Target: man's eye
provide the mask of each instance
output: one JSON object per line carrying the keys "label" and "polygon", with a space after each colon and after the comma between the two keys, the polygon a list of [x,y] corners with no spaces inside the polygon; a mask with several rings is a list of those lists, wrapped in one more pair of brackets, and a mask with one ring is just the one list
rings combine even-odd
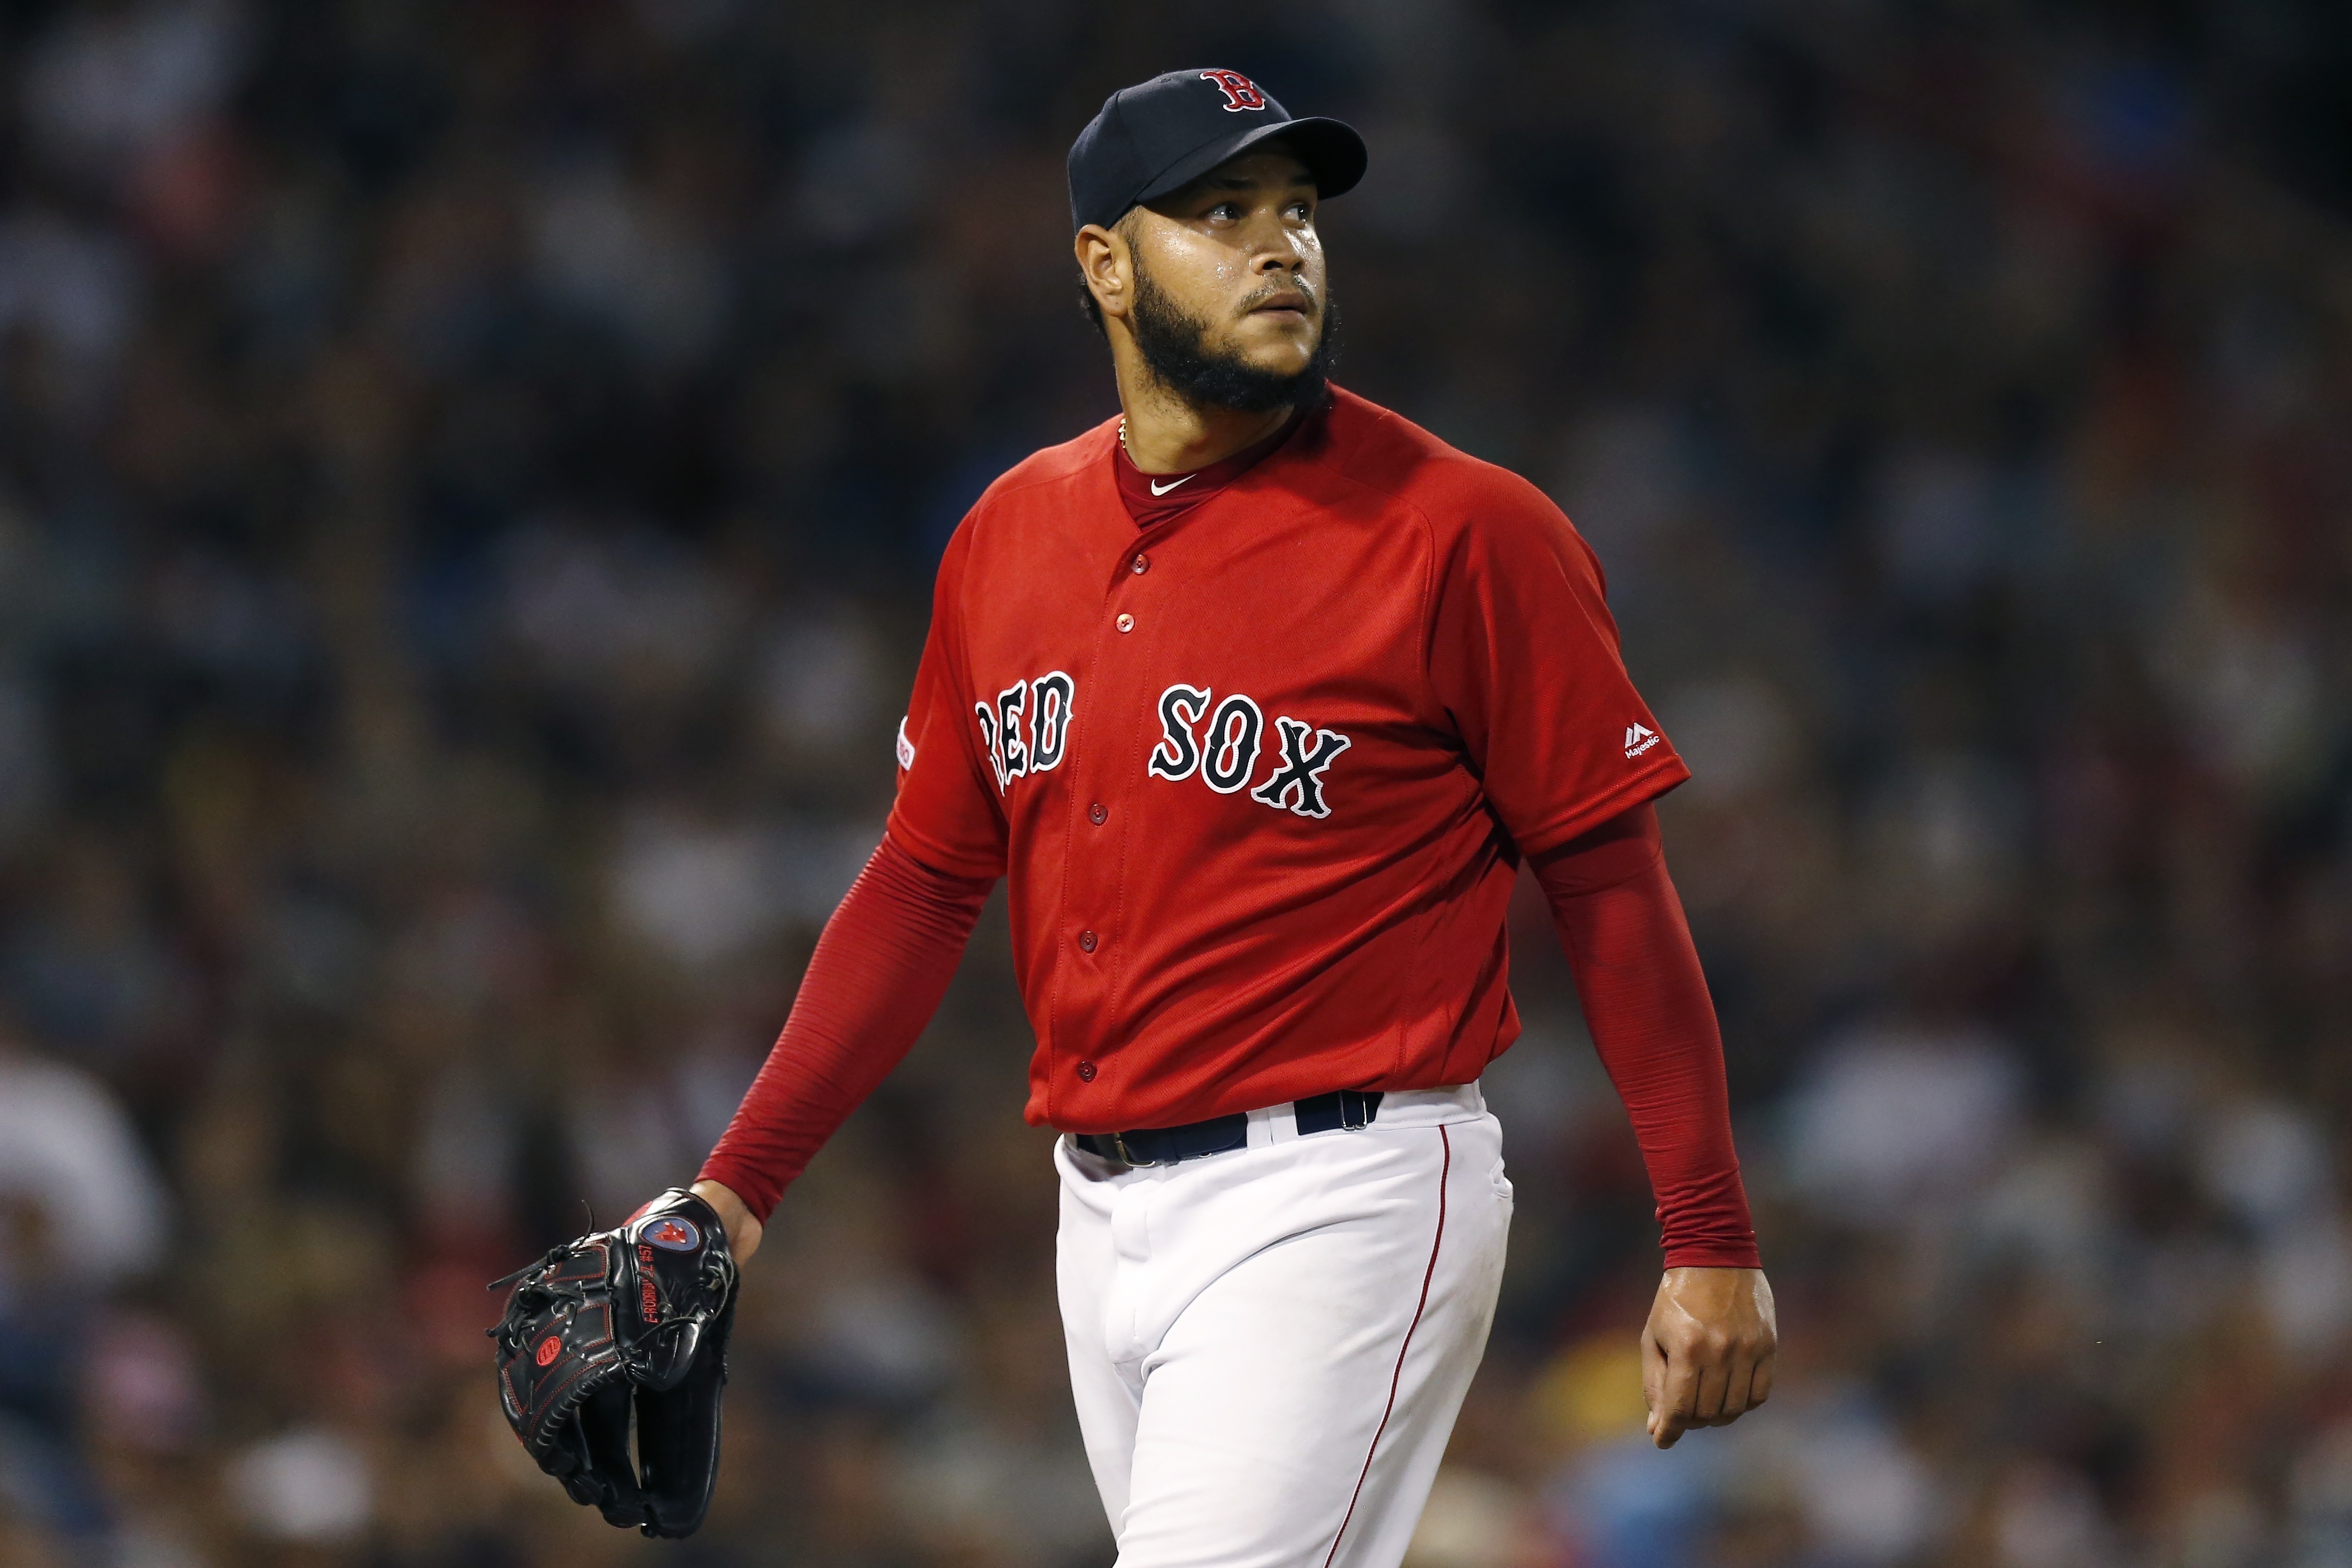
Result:
{"label": "man's eye", "polygon": [[1219,219],[1237,219],[1240,214],[1240,209],[1237,204],[1228,202],[1219,204],[1211,209],[1209,216]]}

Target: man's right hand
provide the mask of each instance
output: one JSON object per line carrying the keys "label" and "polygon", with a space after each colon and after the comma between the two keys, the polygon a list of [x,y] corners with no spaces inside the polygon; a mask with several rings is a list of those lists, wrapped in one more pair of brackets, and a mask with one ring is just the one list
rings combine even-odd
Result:
{"label": "man's right hand", "polygon": [[1727,1426],[1769,1397],[1777,1353],[1777,1312],[1769,1284],[1760,1269],[1684,1267],[1664,1271],[1642,1337],[1644,1396],[1650,1411],[1647,1429],[1658,1449],[1671,1448],[1689,1428]]}
{"label": "man's right hand", "polygon": [[709,1203],[719,1217],[724,1227],[731,1253],[738,1263],[748,1261],[760,1246],[763,1236],[763,1227],[740,1197],[730,1188],[714,1181],[704,1179],[694,1182],[690,1190]]}

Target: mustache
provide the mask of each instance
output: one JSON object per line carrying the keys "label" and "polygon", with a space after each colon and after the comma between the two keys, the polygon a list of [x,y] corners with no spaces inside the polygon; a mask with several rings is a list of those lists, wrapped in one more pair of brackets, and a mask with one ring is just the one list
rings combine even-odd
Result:
{"label": "mustache", "polygon": [[1246,316],[1278,296],[1295,294],[1303,297],[1307,302],[1307,315],[1318,318],[1322,311],[1322,301],[1318,298],[1313,285],[1302,277],[1297,277],[1286,283],[1269,283],[1247,295],[1236,307],[1236,316]]}

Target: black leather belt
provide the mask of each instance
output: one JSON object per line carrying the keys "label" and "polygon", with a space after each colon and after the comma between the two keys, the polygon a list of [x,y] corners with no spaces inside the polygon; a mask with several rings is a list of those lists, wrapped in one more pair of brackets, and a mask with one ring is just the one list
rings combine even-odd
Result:
{"label": "black leather belt", "polygon": [[[1074,1145],[1105,1159],[1132,1166],[1160,1166],[1246,1147],[1248,1114],[1239,1113],[1178,1126],[1100,1134],[1071,1134]],[[1342,1129],[1359,1130],[1375,1122],[1382,1092],[1344,1090],[1298,1100],[1292,1104],[1297,1131],[1302,1135]]]}

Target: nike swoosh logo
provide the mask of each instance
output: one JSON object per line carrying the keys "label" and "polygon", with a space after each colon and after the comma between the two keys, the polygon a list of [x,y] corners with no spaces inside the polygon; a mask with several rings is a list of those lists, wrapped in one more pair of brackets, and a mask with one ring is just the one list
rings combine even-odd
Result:
{"label": "nike swoosh logo", "polygon": [[1155,497],[1162,496],[1196,476],[1196,474],[1189,474],[1170,482],[1164,486],[1156,480],[1150,481],[1150,486],[1151,493]]}

